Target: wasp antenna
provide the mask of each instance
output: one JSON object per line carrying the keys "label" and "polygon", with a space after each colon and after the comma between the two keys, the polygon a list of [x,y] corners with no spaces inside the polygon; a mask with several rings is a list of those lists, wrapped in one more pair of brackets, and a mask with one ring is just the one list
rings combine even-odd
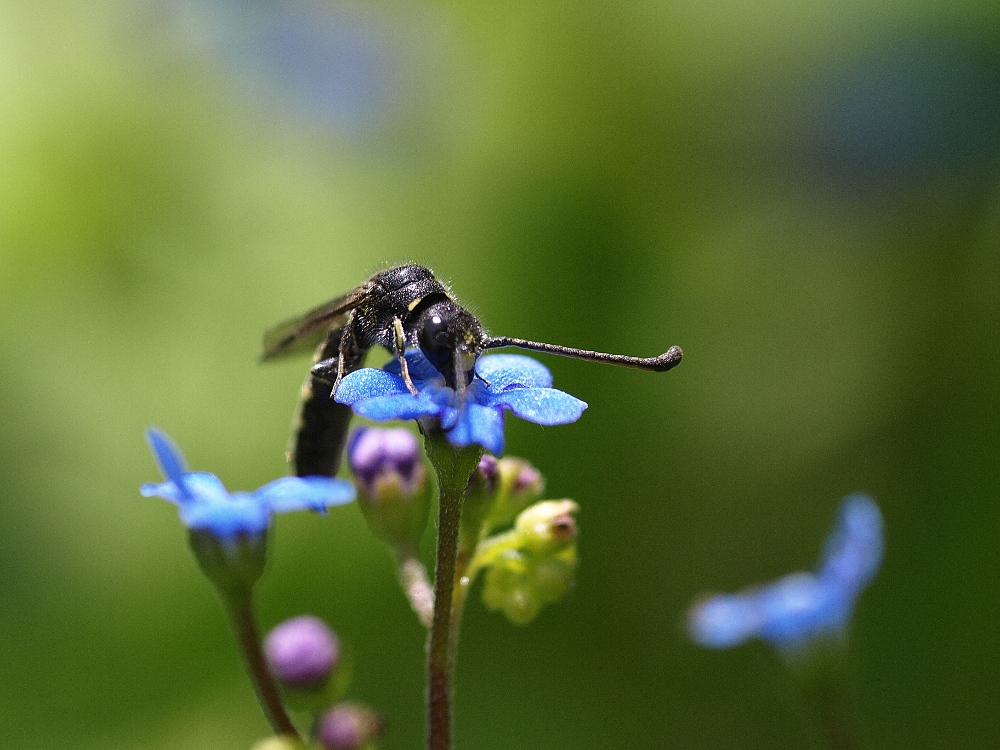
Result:
{"label": "wasp antenna", "polygon": [[655,357],[643,358],[592,351],[509,337],[488,337],[483,344],[483,349],[491,349],[513,347],[590,361],[600,362],[647,371],[662,372],[669,370],[679,364],[682,358],[682,349],[678,346],[672,346],[664,353]]}

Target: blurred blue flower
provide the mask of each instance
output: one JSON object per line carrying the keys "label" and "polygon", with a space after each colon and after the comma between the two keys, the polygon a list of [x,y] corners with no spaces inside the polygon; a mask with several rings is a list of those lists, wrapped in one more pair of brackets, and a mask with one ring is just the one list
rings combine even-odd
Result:
{"label": "blurred blue flower", "polygon": [[168,481],[161,483],[145,483],[139,490],[144,497],[158,496],[178,505],[182,522],[192,531],[203,531],[225,542],[235,541],[238,536],[260,536],[267,530],[272,513],[309,509],[322,512],[328,507],[347,503],[354,499],[355,491],[348,481],[323,477],[283,477],[251,492],[229,493],[215,475],[204,472],[188,472],[182,453],[166,434],[155,428],[149,428],[146,433],[149,444],[160,467]]}
{"label": "blurred blue flower", "polygon": [[818,636],[835,636],[843,632],[850,619],[856,598],[876,574],[884,552],[882,519],[877,505],[867,496],[856,494],[847,498],[841,506],[836,524],[827,542],[816,573],[797,572],[771,583],[739,593],[712,596],[696,604],[689,613],[689,630],[694,641],[706,647],[725,648],[737,645],[753,637],[760,638],[785,651],[794,651]]}
{"label": "blurred blue flower", "polygon": [[496,456],[502,454],[504,446],[504,410],[509,410],[523,419],[542,425],[558,425],[576,421],[587,406],[585,402],[551,387],[552,377],[547,368],[529,357],[510,354],[497,354],[480,357],[476,365],[476,377],[466,390],[463,398],[445,384],[443,377],[418,350],[406,351],[408,367],[418,394],[412,396],[400,374],[399,362],[393,360],[382,369],[365,368],[349,374],[341,381],[336,394],[336,401],[351,406],[358,415],[374,420],[436,418],[452,444],[460,447],[478,443]]}
{"label": "blurred blue flower", "polygon": [[320,124],[330,124],[348,133],[363,133],[380,124],[394,107],[397,71],[388,24],[380,22],[378,13],[331,0],[171,0],[167,5],[181,30],[215,56],[250,95],[286,115],[301,114]]}
{"label": "blurred blue flower", "polygon": [[794,99],[796,111],[810,113],[799,135],[805,167],[809,174],[853,195],[863,190],[866,195],[906,190],[910,185],[957,176],[968,178],[992,175],[998,145],[997,133],[1000,122],[1000,75],[995,45],[968,34],[913,36],[905,34],[896,38],[874,39],[862,54],[838,54],[811,93]]}

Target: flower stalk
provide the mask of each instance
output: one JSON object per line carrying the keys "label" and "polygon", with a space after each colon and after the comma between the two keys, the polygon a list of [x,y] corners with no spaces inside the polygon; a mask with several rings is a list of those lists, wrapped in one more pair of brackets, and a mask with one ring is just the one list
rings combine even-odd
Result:
{"label": "flower stalk", "polygon": [[434,605],[427,650],[427,712],[427,750],[451,750],[453,677],[457,640],[457,611],[453,607],[457,577],[457,557],[462,505],[469,479],[483,454],[482,447],[475,445],[459,448],[450,444],[438,427],[433,426],[425,430],[425,445],[428,457],[438,476],[439,500],[438,531],[434,580]]}
{"label": "flower stalk", "polygon": [[253,599],[250,591],[241,596],[223,596],[223,600],[233,626],[243,659],[256,694],[263,710],[274,732],[301,741],[300,735],[286,712],[276,685],[267,668],[261,647],[261,643],[254,613]]}
{"label": "flower stalk", "polygon": [[817,726],[823,735],[830,750],[859,750],[861,746],[853,713],[847,660],[848,656],[846,638],[836,636],[831,638],[819,638],[800,652],[794,652],[784,655],[784,659],[796,681],[807,704],[815,718]]}
{"label": "flower stalk", "polygon": [[192,530],[189,536],[190,546],[201,569],[216,590],[231,621],[239,648],[252,685],[267,719],[275,733],[299,740],[300,736],[285,710],[276,685],[267,667],[256,622],[253,595],[253,589],[264,573],[266,561],[267,535],[251,536],[247,535],[231,540],[222,541],[209,532]]}
{"label": "flower stalk", "polygon": [[820,689],[811,696],[815,713],[825,736],[830,750],[856,750],[860,748],[843,694],[834,688]]}

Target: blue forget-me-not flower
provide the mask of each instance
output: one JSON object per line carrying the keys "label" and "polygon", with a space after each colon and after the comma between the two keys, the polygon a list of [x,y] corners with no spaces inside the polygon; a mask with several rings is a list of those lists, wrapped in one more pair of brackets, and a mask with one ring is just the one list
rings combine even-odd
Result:
{"label": "blue forget-me-not flower", "polygon": [[166,434],[155,428],[149,428],[146,435],[155,457],[167,480],[162,483],[145,483],[139,490],[146,497],[157,496],[178,505],[183,524],[192,531],[206,532],[224,542],[231,542],[242,536],[257,537],[268,529],[272,513],[308,509],[323,511],[328,507],[344,504],[354,500],[355,489],[348,481],[323,477],[283,477],[251,492],[229,492],[215,475],[205,472],[189,472],[179,449]]}
{"label": "blue forget-me-not flower", "polygon": [[523,419],[542,425],[559,425],[576,421],[587,407],[586,403],[564,392],[551,388],[552,376],[546,367],[529,357],[511,354],[483,355],[476,364],[476,376],[466,389],[463,397],[446,385],[443,377],[418,350],[406,351],[408,368],[418,394],[412,396],[401,376],[399,362],[394,360],[381,369],[365,368],[349,374],[338,385],[336,401],[351,406],[358,415],[377,421],[436,418],[452,444],[459,447],[479,444],[495,455],[502,454],[504,446],[504,411],[508,410]]}
{"label": "blue forget-me-not flower", "polygon": [[842,633],[849,621],[857,597],[875,575],[880,565],[884,550],[882,517],[875,502],[865,495],[855,494],[845,499],[840,508],[836,524],[827,542],[816,573],[797,572],[770,583],[738,593],[712,596],[696,604],[689,614],[689,629],[693,640],[707,648],[728,648],[757,636],[784,651],[794,651],[818,636],[835,636]]}

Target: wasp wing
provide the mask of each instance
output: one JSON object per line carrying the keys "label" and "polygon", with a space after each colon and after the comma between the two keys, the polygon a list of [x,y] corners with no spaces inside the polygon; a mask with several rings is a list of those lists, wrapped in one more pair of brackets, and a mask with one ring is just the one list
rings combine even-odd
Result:
{"label": "wasp wing", "polygon": [[285,321],[267,330],[264,335],[264,352],[261,360],[269,360],[288,355],[310,351],[314,351],[330,330],[342,326],[346,321],[346,314],[358,306],[370,294],[370,286],[365,284],[304,314]]}
{"label": "wasp wing", "polygon": [[313,352],[318,348],[330,331],[341,327],[346,321],[346,316],[339,316],[330,320],[328,326],[318,325],[307,332],[298,333],[295,323],[301,323],[302,319],[290,320],[276,326],[265,332],[264,341],[264,353],[260,360],[265,362]]}

